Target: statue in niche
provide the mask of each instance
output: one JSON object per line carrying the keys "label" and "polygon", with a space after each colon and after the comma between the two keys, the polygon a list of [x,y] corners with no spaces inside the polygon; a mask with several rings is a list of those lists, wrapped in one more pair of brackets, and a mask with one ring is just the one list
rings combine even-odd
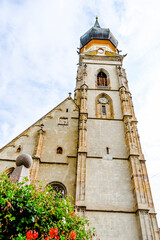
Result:
{"label": "statue in niche", "polygon": [[120,86],[124,86],[127,91],[128,89],[128,83],[125,71],[126,70],[120,67],[118,68],[119,72],[120,84]]}

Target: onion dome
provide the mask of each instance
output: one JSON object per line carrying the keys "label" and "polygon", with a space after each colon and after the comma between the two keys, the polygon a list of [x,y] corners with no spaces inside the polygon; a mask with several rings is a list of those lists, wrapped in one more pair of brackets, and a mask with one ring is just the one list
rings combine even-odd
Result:
{"label": "onion dome", "polygon": [[93,27],[86,32],[82,37],[81,35],[80,42],[80,49],[82,48],[89,42],[93,39],[102,40],[108,40],[115,46],[113,47],[117,47],[118,43],[118,42],[111,32],[109,28],[101,28],[99,23],[98,21],[98,17],[96,17],[96,21]]}

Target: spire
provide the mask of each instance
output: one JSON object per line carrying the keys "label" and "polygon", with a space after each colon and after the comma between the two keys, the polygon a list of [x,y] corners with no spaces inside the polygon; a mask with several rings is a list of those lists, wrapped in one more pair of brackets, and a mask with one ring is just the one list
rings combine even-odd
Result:
{"label": "spire", "polygon": [[113,47],[117,47],[118,43],[118,42],[115,38],[111,32],[109,28],[101,28],[99,23],[98,21],[98,17],[96,17],[96,20],[94,26],[89,29],[85,34],[81,36],[80,41],[80,49],[81,49],[89,42],[94,39],[101,40],[108,40],[115,46]]}
{"label": "spire", "polygon": [[99,28],[101,28],[98,21],[98,17],[96,17],[96,21],[95,22],[94,27]]}

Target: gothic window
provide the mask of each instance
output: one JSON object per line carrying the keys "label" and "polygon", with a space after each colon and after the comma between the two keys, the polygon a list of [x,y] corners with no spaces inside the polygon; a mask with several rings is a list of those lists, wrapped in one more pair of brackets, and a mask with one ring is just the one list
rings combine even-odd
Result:
{"label": "gothic window", "polygon": [[65,198],[65,197],[67,193],[66,187],[64,186],[65,185],[60,182],[55,182],[57,181],[53,182],[49,183],[49,184],[55,192],[55,193],[60,195],[60,198]]}
{"label": "gothic window", "polygon": [[63,152],[63,151],[62,147],[58,147],[57,150],[57,154],[62,154]]}
{"label": "gothic window", "polygon": [[112,119],[113,117],[113,109],[112,100],[107,94],[103,93],[99,95],[98,95],[96,99],[96,116],[99,118],[103,118]]}
{"label": "gothic window", "polygon": [[105,73],[101,71],[101,72],[98,73],[97,78],[97,86],[106,87],[107,85],[107,77]]}

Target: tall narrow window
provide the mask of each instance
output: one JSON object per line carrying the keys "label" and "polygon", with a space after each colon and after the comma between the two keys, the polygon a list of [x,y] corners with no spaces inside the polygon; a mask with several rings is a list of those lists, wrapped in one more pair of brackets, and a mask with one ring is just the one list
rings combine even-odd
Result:
{"label": "tall narrow window", "polygon": [[105,73],[103,72],[99,72],[97,76],[97,86],[107,86],[107,77]]}
{"label": "tall narrow window", "polygon": [[109,154],[109,148],[107,146],[106,151],[106,153]]}
{"label": "tall narrow window", "polygon": [[102,105],[102,115],[106,115],[106,109],[105,105]]}

